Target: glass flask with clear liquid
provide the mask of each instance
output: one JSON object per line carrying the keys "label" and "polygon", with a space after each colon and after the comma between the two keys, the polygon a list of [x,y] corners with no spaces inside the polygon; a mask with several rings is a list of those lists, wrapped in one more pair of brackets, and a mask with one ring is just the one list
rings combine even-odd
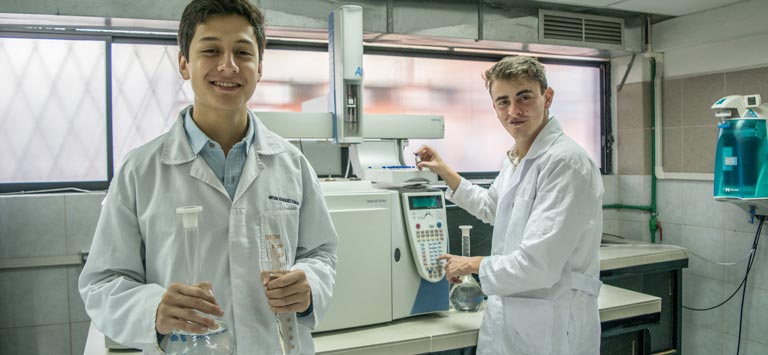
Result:
{"label": "glass flask with clear liquid", "polygon": [[[234,354],[235,342],[227,324],[219,319],[214,319],[217,329],[209,329],[204,333],[200,334],[177,330],[166,336],[164,350],[167,354],[204,355]],[[199,245],[198,214],[203,210],[201,206],[178,207],[177,213],[181,218],[184,230],[187,275],[186,284],[195,285],[203,281],[198,279],[200,271],[201,253]],[[207,317],[214,317],[206,314]]]}
{"label": "glass flask with clear liquid", "polygon": [[[455,284],[451,290],[449,297],[450,302],[453,308],[458,311],[466,311],[473,312],[479,310],[484,300],[484,295],[480,286],[471,274],[460,277],[461,283]],[[466,257],[470,257],[470,235],[471,225],[459,225],[462,233],[462,256]]]}

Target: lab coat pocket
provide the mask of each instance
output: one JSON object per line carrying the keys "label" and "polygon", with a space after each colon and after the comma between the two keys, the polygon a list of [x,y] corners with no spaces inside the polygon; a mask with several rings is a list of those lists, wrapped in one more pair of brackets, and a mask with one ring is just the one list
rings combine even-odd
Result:
{"label": "lab coat pocket", "polygon": [[570,301],[570,319],[568,331],[568,335],[571,349],[576,349],[584,353],[598,353],[599,349],[601,328],[597,303],[594,296],[583,292],[575,291]]}
{"label": "lab coat pocket", "polygon": [[282,248],[282,253],[279,260],[280,263],[279,268],[286,270],[293,265],[295,256],[295,249],[298,239],[299,210],[274,210],[261,212],[260,217],[261,221],[260,225],[261,235],[262,261],[262,266],[264,270],[273,269],[278,265],[272,265],[269,258],[268,249],[273,246]]}
{"label": "lab coat pocket", "polygon": [[508,344],[511,346],[514,354],[535,355],[550,354],[552,350],[553,339],[554,313],[554,305],[552,301],[543,299],[504,297],[503,302],[504,323],[510,337]]}
{"label": "lab coat pocket", "polygon": [[541,235],[549,234],[557,224],[563,213],[562,208],[563,194],[559,193],[542,193],[537,193],[536,200],[532,202],[536,212],[535,219],[529,221],[530,231],[536,234]]}

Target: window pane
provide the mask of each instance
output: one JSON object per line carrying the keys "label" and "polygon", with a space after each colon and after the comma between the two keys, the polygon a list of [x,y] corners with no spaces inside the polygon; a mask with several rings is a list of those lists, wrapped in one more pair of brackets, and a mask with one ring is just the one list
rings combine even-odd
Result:
{"label": "window pane", "polygon": [[329,71],[328,56],[327,52],[288,50],[266,50],[263,59],[263,78],[257,87],[253,96],[249,101],[249,108],[255,111],[285,111],[300,112],[302,102],[328,94]]}
{"label": "window pane", "polygon": [[[503,154],[514,142],[496,120],[489,96],[485,89],[481,75],[492,63],[462,60],[366,55],[364,59],[365,71],[365,113],[421,114],[443,115],[445,119],[445,138],[440,140],[411,140],[409,150],[415,150],[422,144],[427,144],[437,149],[448,163],[459,171],[500,171]],[[406,153],[407,164],[412,164],[413,155]]]}
{"label": "window pane", "polygon": [[[410,149],[415,149],[422,144],[429,144],[437,148],[456,169],[463,172],[499,171],[507,150],[515,143],[498,122],[480,74],[493,64],[481,61],[365,55],[365,113],[424,114],[444,115],[446,122],[445,138],[441,140],[412,140]],[[165,132],[177,117],[179,110],[193,102],[190,84],[182,80],[178,73],[177,45],[115,44],[113,48],[115,166],[119,166],[128,151]],[[301,102],[328,93],[328,57],[326,52],[287,50],[266,50],[264,57],[262,79],[248,105],[253,111],[301,111]],[[599,69],[595,68],[546,64],[549,80],[556,92],[552,112],[561,122],[567,134],[582,145],[598,164],[600,155]]]}
{"label": "window pane", "polygon": [[602,169],[601,156],[601,122],[600,99],[601,95],[600,80],[600,69],[592,67],[583,67],[563,65],[545,64],[549,86],[553,88],[555,93],[550,111],[560,122],[566,134],[581,146],[598,166]]}
{"label": "window pane", "polygon": [[105,45],[102,41],[0,38],[0,98],[0,149],[3,153],[3,158],[0,162],[0,183],[95,181],[107,180],[106,163]]}
{"label": "window pane", "polygon": [[[115,168],[120,166],[127,152],[166,132],[177,118],[180,110],[193,103],[194,97],[190,83],[182,79],[178,70],[178,45],[137,44],[113,44],[113,94],[114,146]],[[301,111],[301,102],[327,93],[328,71],[328,57],[326,53],[288,50],[266,50],[263,62],[263,77],[247,106],[255,111]]]}
{"label": "window pane", "polygon": [[191,86],[181,78],[178,68],[178,45],[137,44],[120,44],[112,44],[113,104],[113,143],[114,167],[119,168],[127,152],[149,141],[167,131],[178,116],[178,112],[193,101]]}
{"label": "window pane", "polygon": [[[445,138],[440,140],[411,140],[409,150],[415,150],[422,144],[428,144],[436,148],[447,162],[460,172],[488,172],[500,170],[506,151],[514,145],[514,141],[497,121],[490,97],[480,75],[494,63],[464,60],[365,55],[364,59],[365,67],[365,113],[435,114],[445,116]],[[595,68],[545,64],[548,72],[548,79],[556,94],[551,111],[561,123],[567,135],[582,145],[595,162],[600,165],[600,99],[599,70]],[[413,162],[412,154],[405,153],[408,164]]]}

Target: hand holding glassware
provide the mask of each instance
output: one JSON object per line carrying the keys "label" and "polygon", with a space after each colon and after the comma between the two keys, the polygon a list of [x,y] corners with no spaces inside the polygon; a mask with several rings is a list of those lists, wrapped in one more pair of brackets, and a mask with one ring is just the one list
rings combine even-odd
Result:
{"label": "hand holding glassware", "polygon": [[[262,274],[265,287],[270,282],[288,274],[285,252],[280,236],[276,234],[265,235],[266,242],[268,243],[267,250],[269,261],[269,268]],[[295,354],[300,352],[297,324],[297,318],[296,313],[275,313],[277,329],[279,340],[283,354]]]}
{"label": "hand holding glassware", "polygon": [[[484,297],[480,286],[471,274],[468,274],[460,277],[460,283],[454,285],[450,292],[449,299],[453,308],[459,311],[477,311],[482,304]],[[462,225],[458,227],[462,230],[462,256],[466,257],[470,257],[470,235],[471,225]]]}
{"label": "hand holding glassware", "polygon": [[[200,282],[199,277],[200,271],[201,253],[199,245],[198,214],[203,211],[201,206],[191,206],[177,208],[177,214],[181,217],[184,230],[184,242],[186,254],[186,266],[187,272],[186,285],[175,284],[170,287],[166,293],[172,295],[176,292],[183,295],[201,298],[218,306],[213,295],[212,287],[209,282]],[[233,354],[235,346],[229,326],[219,319],[213,319],[213,327],[203,328],[198,332],[191,332],[176,329],[163,340],[164,351],[168,354],[185,354],[190,355],[201,354]],[[210,318],[211,314],[207,314],[196,309],[196,316]],[[222,314],[220,308],[218,313]]]}

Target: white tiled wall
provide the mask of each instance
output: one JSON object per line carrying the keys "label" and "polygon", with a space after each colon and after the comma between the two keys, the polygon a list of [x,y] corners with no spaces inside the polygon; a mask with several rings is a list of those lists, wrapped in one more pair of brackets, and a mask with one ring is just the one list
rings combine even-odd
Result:
{"label": "white tiled wall", "polygon": [[[750,248],[758,225],[749,223],[748,215],[738,207],[728,203],[718,202],[712,198],[713,186],[711,181],[658,180],[657,195],[658,219],[662,226],[663,240],[657,242],[681,246],[708,259],[720,262],[732,262],[745,258]],[[683,311],[683,349],[685,354],[732,354],[736,352],[741,291],[733,299],[720,308],[704,312]],[[689,267],[684,269],[683,284],[683,304],[692,307],[709,307],[720,303],[734,292],[743,279],[746,268],[746,261],[730,266],[717,265],[689,253]],[[740,354],[768,354],[768,318],[763,315],[768,305],[768,233],[764,231],[757,256],[749,277],[742,329],[742,341]],[[650,176],[619,176],[618,200],[625,204],[648,205],[650,201]],[[622,236],[638,240],[649,241],[648,212],[622,211],[618,213],[617,224]]]}
{"label": "white tiled wall", "polygon": [[[0,336],[3,340],[0,344],[0,353],[5,354],[23,355],[54,354],[69,354],[71,350],[70,329],[69,324],[54,324],[48,325],[27,327],[9,328],[0,328]],[[78,354],[83,354],[81,349]]]}
{"label": "white tiled wall", "polygon": [[[1,197],[0,202],[0,251],[0,258],[17,258],[39,256],[58,256],[66,254],[65,223],[65,200],[63,195],[55,195],[51,196],[17,196]],[[55,234],[61,237],[52,238]]]}
{"label": "white tiled wall", "polygon": [[[82,266],[54,266],[50,267],[26,268],[0,270],[0,350],[0,354],[83,354],[89,323],[82,301],[77,290],[77,279]],[[0,259],[76,255],[84,250],[88,250],[100,211],[100,205],[105,193],[0,196]]]}

